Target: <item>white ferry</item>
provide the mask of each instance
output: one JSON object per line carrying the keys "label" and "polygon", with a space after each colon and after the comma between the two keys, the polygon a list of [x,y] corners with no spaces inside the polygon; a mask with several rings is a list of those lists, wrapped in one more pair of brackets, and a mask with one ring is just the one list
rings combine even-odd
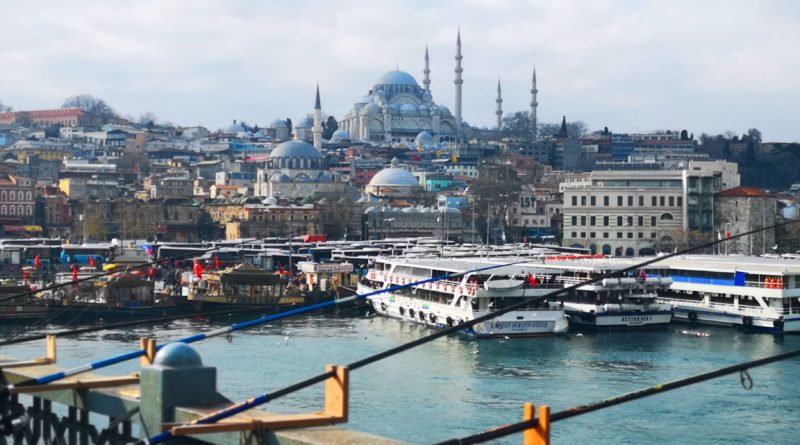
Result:
{"label": "white ferry", "polygon": [[674,305],[676,321],[739,327],[749,331],[779,333],[800,332],[800,261],[791,259],[755,257],[735,255],[684,255],[663,260],[648,267],[648,275],[672,278],[672,284],[667,292],[661,293],[661,301]]}
{"label": "white ferry", "polygon": [[[469,272],[455,279],[445,279],[378,294],[368,298],[377,314],[413,322],[436,328],[443,328],[459,324],[537,295],[543,295],[555,288],[556,284],[532,287],[527,278],[533,271],[533,267],[510,265],[478,272]],[[358,286],[358,293],[363,295],[377,290],[491,266],[478,260],[468,261],[433,258],[389,258],[379,257],[374,260],[374,265]],[[520,337],[559,334],[568,331],[568,321],[563,309],[538,302],[526,307],[505,313],[492,320],[476,324],[464,333],[479,337]]]}
{"label": "white ferry", "polygon": [[[551,298],[549,304],[554,307],[563,308],[569,317],[570,327],[579,329],[630,330],[665,329],[672,320],[673,312],[672,305],[657,301],[659,291],[670,288],[671,282],[670,278],[648,277],[636,274],[620,278],[608,278],[589,284],[582,285]],[[532,275],[537,283],[548,284],[555,283],[556,287],[565,288],[615,272],[632,264],[624,260],[607,258],[602,255],[560,255],[551,255],[525,265],[536,271]]]}

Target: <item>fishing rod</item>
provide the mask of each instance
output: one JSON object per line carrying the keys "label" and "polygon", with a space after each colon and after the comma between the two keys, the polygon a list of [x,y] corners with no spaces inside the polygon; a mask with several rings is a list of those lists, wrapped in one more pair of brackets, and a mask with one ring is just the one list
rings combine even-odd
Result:
{"label": "fishing rod", "polygon": [[[551,423],[629,402],[653,395],[688,386],[697,383],[703,382],[737,372],[741,372],[741,381],[744,388],[750,389],[752,385],[752,378],[745,372],[749,369],[800,356],[800,349],[791,351],[737,364],[692,376],[645,388],[591,403],[576,406],[550,415],[548,419]],[[494,428],[469,436],[451,439],[436,443],[435,445],[464,445],[485,442],[536,427],[538,423],[538,418],[501,426]]]}
{"label": "fishing rod", "polygon": [[[540,296],[533,297],[453,326],[439,330],[428,335],[346,365],[352,371],[437,339],[471,327],[479,323],[493,319],[508,312],[524,307],[534,302],[561,294],[589,284],[600,282],[604,279],[622,275],[666,259],[709,247],[741,237],[798,222],[798,220],[792,220],[738,234],[722,240],[714,241],[688,248],[648,260],[592,278]],[[328,371],[270,393],[264,393],[205,416],[183,425],[212,424],[267,403],[271,401],[322,382],[335,376],[335,371]],[[165,442],[173,437],[171,429],[149,438],[138,441],[135,445],[149,445]],[[439,277],[406,284],[395,288],[400,289],[419,284],[435,281],[444,277]],[[525,261],[482,268],[483,270],[528,262]],[[364,295],[369,296],[395,289],[385,289]],[[473,272],[467,271],[453,274],[450,277]]]}
{"label": "fishing rod", "polygon": [[[170,262],[195,257],[202,253],[206,253],[226,247],[232,247],[239,246],[250,243],[260,242],[270,239],[271,237],[247,240],[224,246],[215,246],[192,252],[168,258],[157,259],[139,264],[126,266],[127,269],[136,269],[157,266],[165,262]],[[112,275],[119,271],[113,270],[94,274],[86,277],[74,279],[63,283],[53,284],[36,290],[32,290],[10,296],[0,297],[0,303],[18,298],[26,297],[38,294],[38,293],[76,285],[87,281],[91,281],[104,276]],[[290,252],[290,257],[292,256],[292,252]]]}
{"label": "fishing rod", "polygon": [[[513,263],[489,266],[458,273],[436,277],[416,282],[409,283],[360,295],[358,294],[335,300],[331,300],[305,306],[280,313],[265,316],[255,319],[212,330],[208,332],[196,334],[163,344],[157,345],[156,351],[171,343],[181,343],[188,344],[246,329],[269,322],[321,309],[368,298],[381,293],[407,288],[419,284],[433,282],[469,273],[484,271],[521,263],[526,261],[519,261]],[[82,373],[107,367],[116,364],[135,359],[144,355],[145,351],[140,349],[101,360],[95,361],[66,370],[53,373],[35,378],[30,378],[17,383],[0,386],[0,398],[9,397],[11,389],[16,388],[42,385],[53,382]]]}

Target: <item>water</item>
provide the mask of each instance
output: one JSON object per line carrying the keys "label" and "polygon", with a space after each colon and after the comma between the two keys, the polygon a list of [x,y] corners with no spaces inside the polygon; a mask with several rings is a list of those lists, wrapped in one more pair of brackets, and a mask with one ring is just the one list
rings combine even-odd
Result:
{"label": "water", "polygon": [[[800,348],[800,336],[787,336],[782,342],[768,335],[745,334],[728,328],[694,328],[712,335],[705,337],[682,335],[687,325],[677,325],[666,331],[635,333],[603,333],[555,338],[472,340],[459,337],[445,338],[358,370],[351,375],[351,406],[349,428],[416,443],[428,443],[471,434],[521,419],[522,403],[548,404],[555,411],[767,355]],[[800,363],[796,359],[749,370],[755,384],[751,392],[743,389],[736,374],[553,424],[553,443],[641,444],[797,443],[800,432]],[[429,333],[420,326],[378,317],[365,318],[360,310],[344,310],[340,313],[300,317],[235,334],[231,343],[221,337],[194,344],[206,364],[218,367],[220,392],[236,400],[274,390],[322,372],[326,363],[346,364]],[[74,366],[136,348],[140,336],[156,336],[161,342],[220,325],[185,321],[169,325],[87,334],[74,339],[59,339],[59,366]],[[267,410],[286,412],[310,411],[322,408],[322,385],[316,386],[266,405]],[[31,344],[7,346],[0,349],[1,354],[25,359],[43,355],[43,341]],[[137,370],[137,362],[112,367],[100,372],[113,376]],[[519,444],[522,436],[514,435],[492,443]],[[2,336],[10,335],[14,328],[3,327]]]}

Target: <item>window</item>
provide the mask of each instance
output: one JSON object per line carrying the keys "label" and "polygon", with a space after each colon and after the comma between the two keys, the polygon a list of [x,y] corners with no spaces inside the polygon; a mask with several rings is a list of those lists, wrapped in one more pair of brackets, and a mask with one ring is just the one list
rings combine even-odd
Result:
{"label": "window", "polygon": [[609,196],[604,196],[603,199],[603,205],[605,206],[609,206]]}
{"label": "window", "polygon": [[628,216],[627,221],[627,226],[633,226],[633,216]]}
{"label": "window", "polygon": [[617,232],[617,238],[619,239],[623,238],[623,233],[621,232]]}
{"label": "window", "polygon": [[644,205],[644,198],[643,196],[639,196],[638,199],[638,205],[641,207],[645,206]]}
{"label": "window", "polygon": [[651,199],[651,206],[655,207],[656,205],[657,207],[657,198],[656,196],[652,196]]}
{"label": "window", "polygon": [[623,204],[623,198],[622,196],[618,196],[617,199],[617,206],[622,206]]}
{"label": "window", "polygon": [[26,191],[26,198],[24,198],[28,201],[31,201],[32,199],[32,194],[29,190],[27,193]]}
{"label": "window", "polygon": [[32,213],[33,207],[29,205],[28,207],[27,205],[26,211],[27,215],[32,215]]}
{"label": "window", "polygon": [[595,206],[596,204],[596,198],[595,196],[591,196],[590,199],[590,204],[591,206]]}
{"label": "window", "polygon": [[643,216],[639,216],[638,219],[638,226],[640,227],[644,226],[644,218]]}
{"label": "window", "polygon": [[668,199],[669,205],[670,207],[674,206],[674,197],[672,196],[671,195]]}
{"label": "window", "polygon": [[660,215],[660,220],[665,221],[670,221],[674,219],[671,213],[665,213]]}
{"label": "window", "polygon": [[651,220],[650,224],[653,228],[654,227],[657,225],[657,218],[655,216],[651,216]]}
{"label": "window", "polygon": [[577,216],[572,216],[571,219],[571,224],[572,226],[576,226],[577,224]]}
{"label": "window", "polygon": [[682,207],[683,201],[682,197],[678,197],[677,200],[677,205],[678,207]]}
{"label": "window", "polygon": [[594,232],[590,232],[590,238],[596,238],[596,233]]}
{"label": "window", "polygon": [[622,226],[623,224],[622,220],[623,222],[622,216],[617,216],[617,226]]}
{"label": "window", "polygon": [[644,238],[644,233],[642,232],[638,232],[638,238],[640,239]]}
{"label": "window", "polygon": [[633,196],[628,196],[627,203],[628,206],[633,206]]}
{"label": "window", "polygon": [[574,206],[578,205],[577,204],[577,196],[572,196],[571,199],[571,204]]}
{"label": "window", "polygon": [[591,216],[590,219],[590,224],[591,226],[595,226],[596,224],[596,218],[595,216]]}
{"label": "window", "polygon": [[627,232],[627,238],[632,239],[633,237],[633,232]]}
{"label": "window", "polygon": [[604,239],[608,239],[609,237],[609,232],[603,232],[603,237]]}
{"label": "window", "polygon": [[581,205],[584,206],[586,205],[586,196],[581,196]]}
{"label": "window", "polygon": [[581,224],[579,225],[583,226],[586,226],[586,216],[581,216],[580,221],[581,219]]}
{"label": "window", "polygon": [[586,232],[581,232],[580,235],[581,238],[586,238]]}
{"label": "window", "polygon": [[604,216],[603,219],[603,226],[609,226],[609,216]]}
{"label": "window", "polygon": [[15,215],[15,206],[11,205],[9,209],[10,211],[10,215]]}
{"label": "window", "polygon": [[657,235],[655,232],[652,232],[650,237],[652,238],[650,239],[656,239]]}
{"label": "window", "polygon": [[15,201],[16,199],[16,192],[12,191],[9,194],[9,200],[11,201]]}
{"label": "window", "polygon": [[659,205],[663,207],[664,205],[665,207],[665,198],[666,197],[663,196],[659,197]]}
{"label": "window", "polygon": [[6,215],[7,213],[7,207],[6,205],[2,205],[1,207],[0,205],[0,215]]}
{"label": "window", "polygon": [[572,232],[572,238],[577,238],[577,232]]}

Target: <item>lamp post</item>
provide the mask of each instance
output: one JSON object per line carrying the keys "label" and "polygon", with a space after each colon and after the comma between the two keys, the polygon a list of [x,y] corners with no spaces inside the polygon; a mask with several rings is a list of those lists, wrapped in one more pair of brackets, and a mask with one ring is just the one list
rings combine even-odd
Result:
{"label": "lamp post", "polygon": [[82,234],[81,243],[84,244],[85,244],[86,240],[85,229],[85,222],[84,215],[82,212],[79,216],[79,221],[83,222],[82,223]]}

